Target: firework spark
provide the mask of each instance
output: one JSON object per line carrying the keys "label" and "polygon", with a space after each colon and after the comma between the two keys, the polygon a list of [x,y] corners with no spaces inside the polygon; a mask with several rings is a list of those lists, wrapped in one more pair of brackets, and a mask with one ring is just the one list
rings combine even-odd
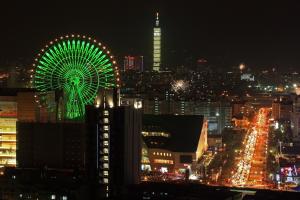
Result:
{"label": "firework spark", "polygon": [[174,92],[184,92],[188,89],[189,85],[188,81],[182,80],[176,80],[171,83],[172,89]]}

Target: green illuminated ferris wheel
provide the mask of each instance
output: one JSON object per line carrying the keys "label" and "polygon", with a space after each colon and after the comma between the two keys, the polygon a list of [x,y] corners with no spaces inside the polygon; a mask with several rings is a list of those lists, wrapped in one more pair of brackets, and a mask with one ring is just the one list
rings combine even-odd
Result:
{"label": "green illuminated ferris wheel", "polygon": [[93,104],[99,89],[104,88],[104,89],[116,87],[119,87],[119,73],[114,58],[108,49],[96,40],[89,37],[77,35],[66,35],[66,36],[58,38],[48,44],[38,55],[33,65],[35,68],[35,73],[33,83],[38,93],[36,101],[42,106],[46,104],[47,102],[46,94],[54,91],[61,91],[63,94],[64,114],[65,118],[70,119],[83,118],[85,111],[85,106]]}

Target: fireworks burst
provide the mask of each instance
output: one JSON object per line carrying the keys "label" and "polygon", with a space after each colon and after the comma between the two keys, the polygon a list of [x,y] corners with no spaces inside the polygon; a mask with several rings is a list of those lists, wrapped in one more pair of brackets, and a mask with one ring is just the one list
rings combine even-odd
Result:
{"label": "fireworks burst", "polygon": [[172,89],[175,93],[176,91],[176,93],[182,91],[180,92],[184,92],[188,89],[189,85],[189,82],[184,80],[176,80],[171,83]]}

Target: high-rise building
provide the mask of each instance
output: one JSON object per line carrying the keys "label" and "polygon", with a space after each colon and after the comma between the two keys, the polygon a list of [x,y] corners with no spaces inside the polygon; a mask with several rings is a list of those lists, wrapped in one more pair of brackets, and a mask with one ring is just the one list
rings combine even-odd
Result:
{"label": "high-rise building", "polygon": [[[90,105],[86,107],[86,121],[58,121],[54,122],[44,121],[25,120],[17,122],[17,145],[13,144],[12,155],[17,150],[17,167],[34,169],[49,168],[61,171],[83,171],[86,176],[82,177],[88,179],[87,185],[88,195],[87,199],[97,199],[97,197],[115,197],[122,194],[126,189],[128,185],[138,184],[140,180],[141,152],[142,110],[129,106],[120,106],[116,88],[109,90],[101,90],[98,94],[94,105]],[[5,132],[14,131],[11,137],[5,137],[6,141],[10,139],[16,142],[15,131],[6,128],[9,124],[5,123]]]}
{"label": "high-rise building", "polygon": [[153,29],[153,71],[160,71],[161,65],[161,29],[159,23],[159,13],[156,13],[156,18],[155,27]]}
{"label": "high-rise building", "polygon": [[232,105],[232,116],[236,117],[243,114],[245,109],[245,103],[247,102],[243,101],[235,101],[231,103]]}
{"label": "high-rise building", "polygon": [[139,183],[140,178],[139,177],[141,158],[141,146],[142,113],[140,109],[135,109],[130,106],[120,106],[116,97],[116,93],[109,90],[104,90],[97,98],[97,106],[88,106],[86,111],[87,137],[87,157],[86,164],[88,177],[91,184],[90,189],[91,199],[99,196],[106,197],[117,196],[126,189],[126,186]]}
{"label": "high-rise building", "polygon": [[274,119],[275,120],[280,120],[278,119],[285,120],[290,120],[291,118],[291,114],[293,110],[293,103],[292,99],[288,96],[280,96],[276,98],[275,99],[272,103],[272,116]]}
{"label": "high-rise building", "polygon": [[0,91],[0,174],[2,174],[4,167],[16,167],[16,134],[17,136],[16,123],[18,121],[35,121],[36,119],[35,113],[36,109],[34,106],[34,91],[31,89],[22,88],[24,89],[8,88],[10,89],[1,88]]}
{"label": "high-rise building", "polygon": [[297,95],[295,99],[294,98],[293,106],[293,110],[291,114],[291,126],[293,135],[293,139],[296,140],[300,141],[300,96]]}
{"label": "high-rise building", "polygon": [[143,71],[143,56],[125,56],[124,59],[124,69],[122,70],[126,71],[130,70],[139,71]]}
{"label": "high-rise building", "polygon": [[195,114],[199,115],[203,115],[208,121],[208,134],[211,135],[220,135],[222,132],[224,128],[231,127],[232,112],[232,108],[229,102],[225,102],[220,101],[216,102],[201,102],[196,104],[195,107]]}

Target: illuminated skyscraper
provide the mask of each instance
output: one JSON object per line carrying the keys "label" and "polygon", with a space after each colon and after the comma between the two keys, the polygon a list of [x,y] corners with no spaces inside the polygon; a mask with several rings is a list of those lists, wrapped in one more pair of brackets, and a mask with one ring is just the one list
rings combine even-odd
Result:
{"label": "illuminated skyscraper", "polygon": [[87,140],[86,165],[88,177],[88,181],[91,185],[89,194],[92,195],[87,199],[96,199],[99,191],[99,197],[112,197],[120,195],[128,185],[138,184],[140,179],[139,175],[140,173],[141,149],[140,145],[142,125],[142,113],[140,109],[136,109],[131,106],[119,106],[118,99],[118,91],[109,89],[99,92],[96,102],[96,106],[87,106],[86,118],[87,132]]}
{"label": "illuminated skyscraper", "polygon": [[160,71],[161,63],[161,29],[159,23],[159,13],[156,13],[156,18],[155,27],[153,29],[153,71]]}

